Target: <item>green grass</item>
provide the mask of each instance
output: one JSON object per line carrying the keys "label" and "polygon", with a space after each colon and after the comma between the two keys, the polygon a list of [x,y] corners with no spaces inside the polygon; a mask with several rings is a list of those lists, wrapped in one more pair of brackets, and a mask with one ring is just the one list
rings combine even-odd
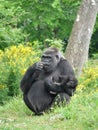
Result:
{"label": "green grass", "polygon": [[51,112],[47,113],[42,116],[34,116],[31,111],[27,108],[22,100],[22,97],[17,97],[13,99],[5,105],[4,106],[0,106],[0,130],[98,130],[98,92],[88,94],[86,93],[78,92],[80,93],[75,94],[72,99],[69,105],[65,107],[58,107],[54,108]]}

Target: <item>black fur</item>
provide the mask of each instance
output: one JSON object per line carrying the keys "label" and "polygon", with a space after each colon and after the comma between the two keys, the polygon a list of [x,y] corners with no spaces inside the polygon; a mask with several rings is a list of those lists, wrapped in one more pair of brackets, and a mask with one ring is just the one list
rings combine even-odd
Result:
{"label": "black fur", "polygon": [[76,89],[77,84],[77,80],[75,77],[74,71],[73,70],[71,66],[66,59],[64,59],[59,51],[55,48],[48,48],[43,54],[41,58],[41,62],[38,62],[33,65],[30,67],[29,67],[21,81],[21,86],[20,84],[21,89],[23,92],[24,101],[25,103],[29,108],[30,109],[38,115],[42,114],[42,112],[43,112],[49,108],[50,108],[55,99],[58,94],[60,97],[61,103],[65,98],[67,102],[68,100],[69,102],[71,95],[72,97],[73,93]]}

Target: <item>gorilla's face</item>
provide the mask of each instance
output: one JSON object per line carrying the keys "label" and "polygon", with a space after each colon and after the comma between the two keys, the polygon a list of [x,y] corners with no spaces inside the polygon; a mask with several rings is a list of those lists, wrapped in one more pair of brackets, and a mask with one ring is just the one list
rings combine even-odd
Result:
{"label": "gorilla's face", "polygon": [[59,57],[57,55],[53,54],[48,54],[44,53],[41,58],[41,62],[43,63],[43,67],[46,73],[47,72],[52,72],[56,67],[59,62]]}

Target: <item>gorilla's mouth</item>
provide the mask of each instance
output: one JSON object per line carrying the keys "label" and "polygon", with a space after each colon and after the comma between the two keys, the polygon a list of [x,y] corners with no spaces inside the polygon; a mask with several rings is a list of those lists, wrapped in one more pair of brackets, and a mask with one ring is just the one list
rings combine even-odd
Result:
{"label": "gorilla's mouth", "polygon": [[50,66],[48,65],[44,65],[43,68],[46,69],[50,68]]}
{"label": "gorilla's mouth", "polygon": [[44,68],[45,72],[51,72],[52,67],[49,66],[51,65],[44,65],[43,70]]}

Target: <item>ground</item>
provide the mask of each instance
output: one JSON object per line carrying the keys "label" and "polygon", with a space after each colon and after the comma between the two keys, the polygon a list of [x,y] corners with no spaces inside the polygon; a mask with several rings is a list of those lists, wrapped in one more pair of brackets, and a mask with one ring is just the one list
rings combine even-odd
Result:
{"label": "ground", "polygon": [[27,109],[29,108],[27,108],[22,100],[21,96],[13,98],[13,99],[4,106],[0,106],[0,130],[98,130],[98,92],[91,93],[87,94],[86,93],[78,92],[73,97],[69,105],[65,107],[57,107],[47,113],[46,113],[42,116],[34,116],[32,112]]}

